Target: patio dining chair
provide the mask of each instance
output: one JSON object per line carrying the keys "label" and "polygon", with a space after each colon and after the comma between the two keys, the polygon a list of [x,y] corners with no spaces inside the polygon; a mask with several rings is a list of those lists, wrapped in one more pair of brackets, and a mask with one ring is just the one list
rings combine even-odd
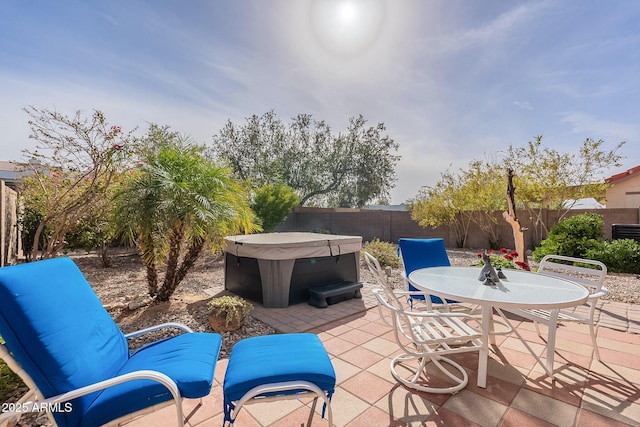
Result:
{"label": "patio dining chair", "polygon": [[593,351],[598,361],[600,357],[596,336],[595,313],[599,299],[608,293],[608,289],[603,285],[607,274],[607,266],[599,261],[559,255],[547,255],[540,261],[537,273],[569,280],[580,284],[586,287],[590,293],[589,297],[585,305],[557,311],[557,318],[553,318],[553,312],[540,309],[512,309],[506,310],[534,322],[538,334],[540,335],[539,322],[547,325],[549,329],[549,339],[555,339],[555,333],[558,323],[569,322],[575,322],[589,325],[591,338],[593,345]]}
{"label": "patio dining chair", "polygon": [[388,314],[382,319],[392,319],[386,322],[392,326],[396,343],[402,352],[391,360],[390,367],[391,373],[396,380],[407,387],[428,393],[456,393],[468,384],[468,375],[464,367],[447,356],[462,353],[487,350],[487,344],[482,341],[482,326],[480,321],[469,314],[433,311],[408,311],[402,297],[407,295],[411,291],[398,291],[391,288],[376,258],[364,251],[365,261],[380,288],[373,290],[381,311],[386,310]]}
{"label": "patio dining chair", "polygon": [[[201,398],[209,394],[221,344],[220,334],[192,332],[186,325],[167,323],[125,335],[104,308],[77,265],[70,258],[57,258],[0,268],[0,335],[5,343],[0,346],[0,356],[23,380],[30,390],[15,406],[17,411],[0,414],[0,422],[15,422],[24,411],[46,411],[52,423],[61,426],[95,426],[131,418],[141,411],[145,413],[164,405],[175,404],[177,417],[175,425],[183,427],[184,417],[182,407],[183,398]],[[131,353],[126,339],[160,329],[173,327],[183,333],[150,343]]]}
{"label": "patio dining chair", "polygon": [[408,297],[411,308],[417,302],[424,302],[429,310],[435,303],[446,311],[450,310],[450,304],[456,304],[457,301],[441,298],[435,295],[429,295],[419,291],[408,280],[409,274],[418,269],[423,268],[447,266],[451,265],[444,242],[442,238],[419,239],[413,238],[402,238],[398,240],[398,250],[403,266],[403,278],[407,285],[407,289],[411,292]]}

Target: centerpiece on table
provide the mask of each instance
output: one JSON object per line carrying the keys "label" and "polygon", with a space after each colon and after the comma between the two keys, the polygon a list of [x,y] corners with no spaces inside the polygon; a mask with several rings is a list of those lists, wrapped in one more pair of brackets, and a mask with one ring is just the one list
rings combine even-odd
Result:
{"label": "centerpiece on table", "polygon": [[477,265],[482,267],[478,280],[483,281],[485,285],[492,285],[496,283],[501,279],[505,279],[506,277],[502,269],[518,269],[529,270],[529,267],[527,263],[515,260],[518,255],[517,251],[511,251],[505,248],[501,248],[499,251],[489,250],[477,254],[478,258],[481,258]]}

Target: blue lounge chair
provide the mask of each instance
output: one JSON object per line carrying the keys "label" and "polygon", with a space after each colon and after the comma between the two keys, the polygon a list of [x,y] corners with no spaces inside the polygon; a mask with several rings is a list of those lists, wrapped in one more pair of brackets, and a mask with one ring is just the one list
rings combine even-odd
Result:
{"label": "blue lounge chair", "polygon": [[[18,408],[36,410],[49,409],[49,414],[59,426],[93,426],[128,417],[133,413],[163,404],[176,404],[177,426],[184,424],[182,398],[201,398],[209,394],[222,339],[218,334],[193,332],[185,326],[178,324],[166,324],[125,335],[104,308],[79,269],[70,258],[58,258],[13,266],[0,268],[0,334],[5,342],[0,348],[0,355],[31,389]],[[128,348],[127,339],[163,327],[180,328],[184,333],[149,344],[132,353]],[[0,415],[0,426],[6,420],[17,415],[8,412]]]}

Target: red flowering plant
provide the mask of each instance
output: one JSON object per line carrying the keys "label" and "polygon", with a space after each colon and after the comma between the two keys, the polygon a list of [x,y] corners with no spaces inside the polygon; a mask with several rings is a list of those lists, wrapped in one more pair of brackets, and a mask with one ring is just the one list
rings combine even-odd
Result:
{"label": "red flowering plant", "polygon": [[[499,251],[491,250],[486,251],[493,267],[501,269],[517,269],[530,270],[529,265],[525,262],[516,260],[519,254],[515,251],[510,250],[502,247]],[[475,265],[483,266],[484,262],[482,259],[482,253],[478,253],[479,262]]]}

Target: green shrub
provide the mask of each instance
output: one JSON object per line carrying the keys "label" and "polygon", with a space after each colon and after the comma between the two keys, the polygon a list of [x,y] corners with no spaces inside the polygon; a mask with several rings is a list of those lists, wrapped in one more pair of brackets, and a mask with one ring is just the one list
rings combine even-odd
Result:
{"label": "green shrub", "polygon": [[609,272],[640,274],[640,244],[632,239],[617,239],[615,240],[598,242],[598,244],[587,251],[585,257],[603,262],[606,265]]}
{"label": "green shrub", "polygon": [[211,325],[217,332],[230,330],[228,331],[236,330],[244,324],[245,320],[254,307],[251,303],[241,297],[237,296],[224,295],[219,297],[212,298],[208,303],[209,315],[216,317],[220,317],[220,319],[224,319],[224,323],[217,324],[216,328],[213,323]]}
{"label": "green shrub", "polygon": [[389,266],[393,268],[398,268],[401,266],[401,262],[397,252],[397,246],[388,242],[383,242],[376,238],[372,241],[366,242],[362,249],[376,258],[382,267]]}
{"label": "green shrub", "polygon": [[533,257],[535,261],[540,261],[545,255],[552,254],[585,258],[588,250],[597,246],[603,235],[603,226],[604,222],[601,215],[589,213],[584,213],[569,218],[557,224],[551,229],[547,238],[540,243],[542,244],[533,251]]}
{"label": "green shrub", "polygon": [[256,188],[251,207],[260,220],[264,232],[271,232],[281,222],[286,218],[292,208],[299,204],[299,198],[294,189],[283,184],[267,184],[257,189]]}

